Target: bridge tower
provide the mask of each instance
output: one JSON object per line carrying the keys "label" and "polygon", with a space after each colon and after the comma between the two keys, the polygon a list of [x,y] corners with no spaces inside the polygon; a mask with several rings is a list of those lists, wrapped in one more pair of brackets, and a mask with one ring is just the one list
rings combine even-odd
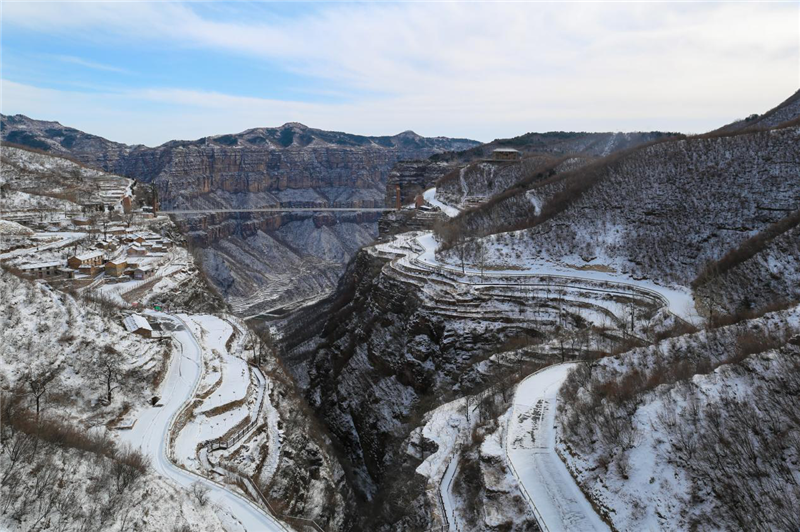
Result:
{"label": "bridge tower", "polygon": [[401,192],[400,187],[399,185],[395,185],[396,199],[396,210],[400,211],[402,207],[401,196]]}

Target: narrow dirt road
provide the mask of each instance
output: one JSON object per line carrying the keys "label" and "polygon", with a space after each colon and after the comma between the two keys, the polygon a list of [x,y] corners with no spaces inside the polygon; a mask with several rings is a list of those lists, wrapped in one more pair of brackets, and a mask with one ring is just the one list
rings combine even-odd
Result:
{"label": "narrow dirt road", "polygon": [[210,500],[227,509],[230,514],[237,519],[248,532],[284,532],[288,529],[248,500],[217,484],[207,480],[174,465],[167,456],[166,443],[172,421],[185,402],[189,401],[194,393],[201,374],[201,347],[186,325],[177,317],[161,313],[158,317],[167,318],[177,326],[174,335],[178,348],[173,355],[171,364],[161,390],[161,406],[149,408],[143,412],[131,430],[121,433],[121,439],[140,449],[148,456],[155,471],[177,485],[187,488],[197,481],[209,489]]}
{"label": "narrow dirt road", "polygon": [[537,372],[520,383],[515,394],[513,409],[506,436],[506,452],[513,472],[520,484],[524,495],[532,507],[542,529],[549,532],[566,531],[608,531],[609,527],[602,521],[575,482],[555,450],[555,409],[557,393],[574,364],[559,364]]}

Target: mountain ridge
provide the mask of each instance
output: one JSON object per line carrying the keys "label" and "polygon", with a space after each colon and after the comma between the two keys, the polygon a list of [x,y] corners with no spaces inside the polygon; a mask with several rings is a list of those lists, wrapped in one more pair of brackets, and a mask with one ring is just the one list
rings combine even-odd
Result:
{"label": "mountain ridge", "polygon": [[[0,133],[3,140],[74,159],[82,163],[154,186],[161,209],[232,209],[264,206],[309,207],[328,205],[371,208],[384,206],[385,180],[396,161],[425,158],[433,153],[462,149],[479,144],[475,141],[441,138],[428,139],[407,130],[392,137],[368,137],[320,130],[291,122],[277,128],[254,128],[235,134],[225,134],[188,141],[174,140],[154,148],[121,144],[53,122],[37,121],[22,115],[0,116]],[[203,259],[211,279],[237,311],[248,315],[315,297],[332,289],[345,264],[360,245],[368,244],[377,234],[377,213],[319,214],[286,212],[280,213],[214,214],[176,217],[176,222]]]}
{"label": "mountain ridge", "polygon": [[[179,146],[204,144],[211,142],[225,146],[232,146],[227,139],[232,138],[253,139],[250,145],[257,146],[261,143],[257,139],[262,138],[269,142],[268,146],[277,149],[309,145],[301,139],[296,143],[282,143],[277,136],[278,132],[290,131],[295,134],[308,134],[325,144],[360,147],[371,145],[387,148],[397,147],[400,140],[419,142],[432,141],[444,144],[449,143],[462,144],[466,147],[480,145],[480,141],[464,138],[454,138],[443,136],[426,137],[418,134],[411,130],[406,130],[393,135],[362,135],[311,127],[299,122],[287,122],[279,126],[259,126],[232,133],[224,133],[205,136],[194,139],[172,139],[154,146],[149,146],[141,143],[131,144],[114,141],[98,135],[91,134],[70,126],[66,126],[57,121],[35,119],[23,114],[6,115],[0,114],[0,128],[3,132],[3,140],[46,151],[69,152],[73,145],[70,135],[81,135],[87,140],[97,140],[111,145],[130,150],[143,149],[143,150]],[[8,140],[8,129],[20,133]]]}

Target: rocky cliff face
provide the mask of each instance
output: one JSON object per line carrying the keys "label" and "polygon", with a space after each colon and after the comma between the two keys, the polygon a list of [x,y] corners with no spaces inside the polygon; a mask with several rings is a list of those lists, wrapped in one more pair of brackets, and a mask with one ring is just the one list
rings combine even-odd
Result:
{"label": "rocky cliff face", "polygon": [[[384,137],[368,137],[313,129],[293,122],[278,128],[256,128],[238,134],[209,137],[193,141],[172,141],[154,148],[120,144],[52,122],[36,121],[21,115],[0,117],[2,139],[52,153],[67,155],[89,165],[155,185],[161,209],[223,209],[273,206],[294,207],[383,207],[386,180],[391,167],[399,160],[424,158],[439,152],[467,149],[479,143],[463,139],[425,138],[410,132]],[[376,236],[379,213],[363,213],[343,215],[286,213],[276,214],[207,214],[175,217],[180,227],[187,233],[189,242],[199,249],[208,274],[237,312],[249,315],[318,296],[331,290],[353,252]]]}
{"label": "rocky cliff face", "polygon": [[[494,327],[482,319],[449,320],[418,296],[416,285],[383,271],[387,261],[362,250],[354,259],[337,292],[337,299],[292,317],[292,341],[305,342],[286,358],[295,376],[305,387],[309,401],[333,435],[348,464],[349,482],[372,508],[380,508],[380,512],[362,513],[373,521],[361,523],[362,529],[416,530],[425,528],[431,520],[429,504],[424,496],[424,481],[413,473],[418,461],[404,454],[403,443],[426,410],[461,386],[469,386],[466,374],[470,364],[488,356],[491,347],[508,334],[508,329],[497,320]],[[319,336],[309,342],[305,337],[321,314],[329,315]]]}

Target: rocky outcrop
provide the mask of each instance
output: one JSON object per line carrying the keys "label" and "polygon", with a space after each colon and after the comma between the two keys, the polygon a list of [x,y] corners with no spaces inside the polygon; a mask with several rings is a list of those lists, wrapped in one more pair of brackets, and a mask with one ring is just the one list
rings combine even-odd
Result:
{"label": "rocky outcrop", "polygon": [[401,205],[407,205],[413,202],[416,196],[434,185],[443,176],[453,169],[451,165],[423,160],[401,161],[392,168],[386,181],[384,204],[388,207],[396,206],[398,198],[398,190]]}

